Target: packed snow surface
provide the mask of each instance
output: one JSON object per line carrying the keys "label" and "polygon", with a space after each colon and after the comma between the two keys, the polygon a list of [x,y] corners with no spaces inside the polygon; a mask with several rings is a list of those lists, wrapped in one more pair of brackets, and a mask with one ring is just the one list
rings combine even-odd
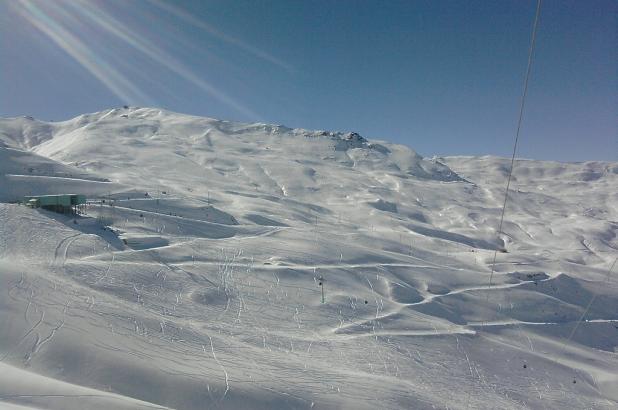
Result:
{"label": "packed snow surface", "polygon": [[[600,162],[574,163],[516,160],[502,233],[497,234],[510,160],[496,157],[424,158],[405,146],[367,140],[358,134],[302,130],[264,124],[243,124],[143,108],[129,108],[84,115],[65,122],[47,123],[27,117],[0,119],[0,381],[0,407],[10,409],[467,409],[610,409],[618,407],[618,272],[609,272],[618,252],[618,163]],[[83,193],[89,198],[85,215],[69,216],[16,204],[24,195]],[[495,274],[490,271],[495,253]]]}

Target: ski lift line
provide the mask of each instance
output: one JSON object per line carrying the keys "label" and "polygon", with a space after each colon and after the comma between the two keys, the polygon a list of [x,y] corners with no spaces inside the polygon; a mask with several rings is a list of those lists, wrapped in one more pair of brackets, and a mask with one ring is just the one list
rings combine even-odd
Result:
{"label": "ski lift line", "polygon": [[[524,109],[527,95],[532,64],[535,46],[541,6],[543,0],[537,0],[537,3],[528,54],[528,58],[520,104],[514,143],[511,158],[509,171],[504,195],[504,199],[501,212],[499,225],[497,233],[497,238],[499,241],[502,231],[509,190],[515,163],[515,158],[517,151],[523,118]],[[495,270],[498,249],[497,246],[494,252],[491,266],[491,270],[486,297],[487,304],[489,300],[489,296],[493,283],[493,278]],[[526,336],[532,353],[534,350],[531,339]],[[525,334],[517,322],[516,326],[520,334]]]}
{"label": "ski lift line", "polygon": [[[515,138],[507,181],[505,193],[501,214],[499,226],[497,234],[499,240],[503,224],[508,195],[514,167],[514,163],[520,134],[528,88],[533,58],[534,50],[536,42],[536,37],[542,0],[538,0],[535,15],[528,56],[527,68],[525,74],[523,90],[521,98],[518,120]],[[493,277],[495,271],[495,267],[498,249],[497,248],[494,252],[489,283],[489,288],[491,289]]]}

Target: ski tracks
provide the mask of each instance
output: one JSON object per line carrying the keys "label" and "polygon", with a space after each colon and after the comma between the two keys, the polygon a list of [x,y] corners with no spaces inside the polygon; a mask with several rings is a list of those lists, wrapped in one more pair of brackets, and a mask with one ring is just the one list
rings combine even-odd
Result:
{"label": "ski tracks", "polygon": [[[83,233],[76,233],[78,234],[71,235],[64,238],[58,243],[54,252],[54,258],[51,265],[56,268],[64,267],[68,256],[68,251],[72,243],[80,237]],[[59,262],[60,258],[62,260]]]}
{"label": "ski tracks", "polygon": [[[51,341],[59,330],[63,327],[65,323],[66,313],[71,303],[67,302],[64,307],[62,313],[62,317],[55,326],[51,328],[50,332],[45,338],[41,339],[40,335],[37,331],[35,342],[31,349],[24,358],[24,365],[28,365],[34,356],[40,351],[41,347]],[[43,314],[39,323],[42,322]]]}
{"label": "ski tracks", "polygon": [[[208,339],[209,338],[211,350],[212,355],[215,361],[220,367],[224,374],[225,384],[226,384],[226,388],[223,394],[219,400],[219,402],[222,402],[225,398],[230,388],[229,379],[229,377],[226,369],[218,359],[216,355],[212,338],[210,335],[207,335]],[[204,353],[206,353],[206,349],[204,345],[202,345],[202,350],[203,348]]]}

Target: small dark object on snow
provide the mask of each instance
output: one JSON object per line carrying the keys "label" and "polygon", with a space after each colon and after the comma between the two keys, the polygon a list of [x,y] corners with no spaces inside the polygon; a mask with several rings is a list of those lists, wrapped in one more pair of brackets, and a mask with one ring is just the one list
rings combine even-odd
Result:
{"label": "small dark object on snow", "polygon": [[319,282],[319,286],[322,286],[322,282]]}
{"label": "small dark object on snow", "polygon": [[140,214],[140,217],[143,218],[145,216],[142,214]]}
{"label": "small dark object on snow", "polygon": [[128,109],[130,107],[128,105],[124,105],[123,107],[124,109]]}
{"label": "small dark object on snow", "polygon": [[368,301],[366,300],[363,302],[366,304],[368,304]]}
{"label": "small dark object on snow", "polygon": [[573,384],[576,384],[576,380],[573,380]]}
{"label": "small dark object on snow", "polygon": [[528,367],[527,366],[525,363],[523,366],[524,369]]}

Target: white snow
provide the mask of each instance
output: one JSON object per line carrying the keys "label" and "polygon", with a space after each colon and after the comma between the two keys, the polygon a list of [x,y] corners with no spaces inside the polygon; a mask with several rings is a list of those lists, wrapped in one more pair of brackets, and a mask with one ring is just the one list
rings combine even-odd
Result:
{"label": "white snow", "polygon": [[[618,400],[618,272],[607,274],[618,253],[618,163],[600,162],[572,163],[517,160],[502,235],[496,235],[510,160],[496,157],[453,157],[426,159],[404,146],[365,139],[357,134],[301,130],[266,124],[243,124],[144,108],[128,108],[83,115],[65,122],[47,123],[25,117],[0,120],[0,354],[0,407],[11,409],[205,409],[250,409],[617,408]],[[12,203],[25,195],[83,192],[90,199],[86,216],[70,217]],[[491,287],[489,281],[494,250],[499,250]],[[320,277],[324,277],[325,304],[321,303]]]}

